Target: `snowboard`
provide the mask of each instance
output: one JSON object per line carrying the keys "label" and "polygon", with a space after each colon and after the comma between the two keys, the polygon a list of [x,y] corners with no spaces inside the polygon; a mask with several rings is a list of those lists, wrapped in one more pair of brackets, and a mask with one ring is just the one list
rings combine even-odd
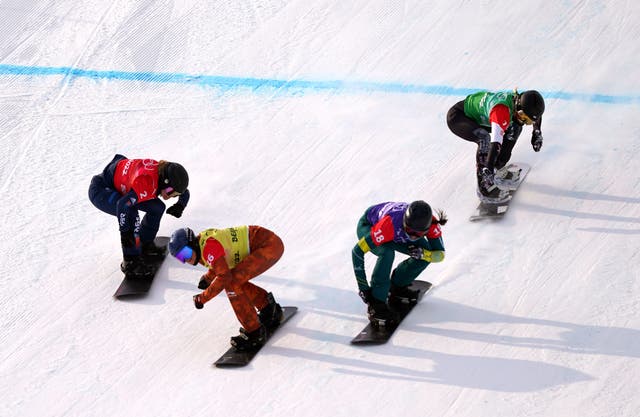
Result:
{"label": "snowboard", "polygon": [[[518,180],[512,183],[506,181],[503,185],[499,185],[502,189],[508,189],[509,197],[506,201],[498,203],[480,202],[474,213],[470,216],[469,220],[473,222],[474,221],[493,219],[494,220],[503,218],[506,213],[515,194],[519,187],[523,182],[531,167],[527,164],[518,162],[519,163],[512,163],[507,166],[507,170],[510,172],[516,172],[520,169],[520,174]],[[496,184],[500,184],[500,180],[496,179]]]}
{"label": "snowboard", "polygon": [[[237,351],[233,346],[226,351],[213,365],[220,368],[227,367],[242,367],[248,365],[260,350],[262,346],[255,350],[242,352]],[[292,316],[296,314],[298,308],[293,306],[282,307],[283,313],[283,317],[278,327],[267,333],[265,344],[277,330],[281,328]]]}
{"label": "snowboard", "polygon": [[[147,257],[145,261],[153,265],[153,272],[147,276],[141,277],[131,277],[126,275],[119,287],[114,294],[115,298],[142,296],[146,295],[149,291],[156,274],[160,268],[166,256],[167,253],[165,249],[164,255]],[[158,246],[167,246],[170,239],[169,237],[156,237],[154,243]]]}
{"label": "snowboard", "polygon": [[[403,320],[411,311],[416,306],[407,304],[395,309],[399,314],[399,319],[397,324],[390,326],[379,327],[369,323],[356,337],[351,340],[351,344],[366,345],[384,344],[390,339]],[[416,280],[411,284],[410,288],[414,290],[419,289],[418,301],[419,303],[425,293],[427,293],[432,286],[431,282]]]}

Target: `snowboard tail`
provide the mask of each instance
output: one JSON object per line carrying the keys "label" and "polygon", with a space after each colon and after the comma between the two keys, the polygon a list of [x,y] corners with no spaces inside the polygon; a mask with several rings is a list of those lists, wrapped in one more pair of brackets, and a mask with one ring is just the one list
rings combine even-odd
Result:
{"label": "snowboard tail", "polygon": [[[164,254],[161,256],[154,256],[145,258],[146,262],[152,265],[152,273],[145,276],[129,276],[125,273],[125,277],[119,287],[114,294],[114,298],[119,298],[142,296],[146,295],[149,291],[156,274],[161,267],[163,262],[167,254],[166,248]],[[157,247],[167,246],[170,239],[169,237],[156,237],[154,241]]]}
{"label": "snowboard tail", "polygon": [[[235,347],[229,348],[213,365],[220,368],[225,367],[242,367],[248,365],[261,349],[264,345],[254,350],[238,352]],[[265,344],[271,337],[279,329],[292,317],[296,314],[298,308],[293,306],[282,307],[283,312],[283,316],[278,327],[267,333]]]}
{"label": "snowboard tail", "polygon": [[351,340],[351,344],[366,345],[384,344],[388,341],[404,319],[412,310],[415,306],[431,288],[432,284],[426,281],[416,280],[409,286],[413,290],[419,290],[418,299],[416,304],[410,304],[402,306],[402,308],[395,310],[398,312],[399,316],[398,322],[390,326],[379,327],[369,323],[356,337]]}

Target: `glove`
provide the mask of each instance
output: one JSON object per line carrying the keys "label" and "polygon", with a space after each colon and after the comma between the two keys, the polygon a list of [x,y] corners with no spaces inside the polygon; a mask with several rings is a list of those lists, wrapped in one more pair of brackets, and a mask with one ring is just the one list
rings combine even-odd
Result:
{"label": "glove", "polygon": [[534,151],[539,152],[542,146],[543,141],[543,137],[541,132],[539,129],[535,129],[532,133],[531,143]]}
{"label": "glove", "polygon": [[372,297],[372,291],[370,288],[366,290],[360,290],[358,294],[363,301],[364,303],[368,305],[371,301]]}
{"label": "glove", "polygon": [[170,207],[166,210],[166,213],[171,215],[177,218],[181,217],[185,207],[181,204],[180,203],[176,203]]}
{"label": "glove", "polygon": [[483,188],[487,190],[491,190],[494,186],[495,185],[494,174],[492,171],[485,167],[481,169],[481,184]]}
{"label": "glove", "polygon": [[202,298],[200,294],[196,295],[194,295],[193,298],[194,304],[196,309],[202,309],[204,305],[203,301],[202,303]]}
{"label": "glove", "polygon": [[440,250],[432,251],[415,246],[409,246],[409,254],[412,258],[429,262],[436,262],[434,263],[440,262],[444,260],[445,252]]}
{"label": "glove", "polygon": [[409,256],[414,259],[419,260],[423,258],[423,254],[424,254],[423,248],[416,246],[412,245],[408,247],[409,251]]}
{"label": "glove", "polygon": [[208,288],[211,283],[210,281],[206,279],[207,278],[203,276],[200,280],[198,286],[199,289],[204,290]]}

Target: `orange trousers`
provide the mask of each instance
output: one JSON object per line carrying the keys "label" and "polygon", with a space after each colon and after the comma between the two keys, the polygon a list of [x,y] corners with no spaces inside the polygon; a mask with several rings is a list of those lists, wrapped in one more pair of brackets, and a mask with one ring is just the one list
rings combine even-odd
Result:
{"label": "orange trousers", "polygon": [[281,257],[284,251],[284,245],[281,239],[273,232],[260,226],[249,226],[249,244],[250,254],[234,267],[227,278],[218,283],[219,276],[215,278],[211,285],[203,293],[203,302],[207,301],[214,297],[224,288],[238,320],[245,329],[249,332],[259,329],[260,325],[256,310],[260,310],[268,306],[267,291],[249,281],[265,272],[275,264]]}

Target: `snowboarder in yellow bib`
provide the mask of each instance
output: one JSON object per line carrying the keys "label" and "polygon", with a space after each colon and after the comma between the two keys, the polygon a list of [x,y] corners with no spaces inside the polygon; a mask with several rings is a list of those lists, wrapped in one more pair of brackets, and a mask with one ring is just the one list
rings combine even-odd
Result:
{"label": "snowboarder in yellow bib", "polygon": [[259,226],[239,226],[222,229],[213,228],[204,230],[197,235],[189,228],[178,229],[172,235],[169,244],[170,253],[180,261],[194,265],[200,264],[209,269],[201,278],[198,287],[205,291],[193,297],[194,304],[197,309],[202,309],[205,304],[224,290],[242,327],[239,335],[231,338],[231,344],[241,351],[255,349],[264,343],[267,331],[272,330],[279,325],[282,315],[282,308],[275,300],[272,294],[249,281],[265,272],[277,262],[283,254],[284,246],[281,239],[274,232]]}

